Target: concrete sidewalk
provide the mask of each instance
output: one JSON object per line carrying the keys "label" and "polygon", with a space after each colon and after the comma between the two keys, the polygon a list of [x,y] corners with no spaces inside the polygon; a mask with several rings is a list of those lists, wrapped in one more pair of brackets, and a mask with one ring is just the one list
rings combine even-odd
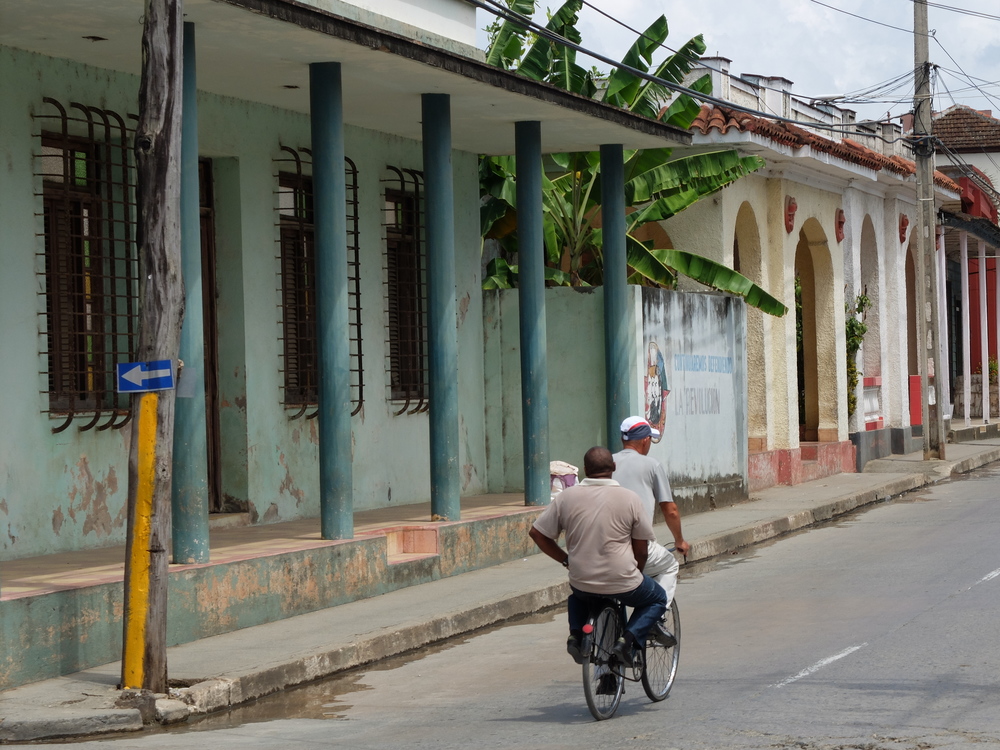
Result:
{"label": "concrete sidewalk", "polygon": [[[141,731],[145,722],[174,723],[219,710],[293,686],[376,661],[563,602],[568,592],[564,570],[540,553],[518,561],[442,579],[347,604],[170,648],[167,661],[172,683],[189,687],[171,688],[170,696],[135,696],[130,706],[121,707],[123,693],[115,688],[120,676],[120,662],[65,676],[0,692],[0,743]],[[776,486],[754,494],[750,502],[684,517],[685,536],[693,546],[688,562],[708,559],[847,513],[853,510],[1000,460],[1000,439],[947,445],[949,460],[924,462],[920,453],[869,462],[863,474],[841,474],[795,486]],[[670,538],[665,526],[656,528],[661,539]]]}

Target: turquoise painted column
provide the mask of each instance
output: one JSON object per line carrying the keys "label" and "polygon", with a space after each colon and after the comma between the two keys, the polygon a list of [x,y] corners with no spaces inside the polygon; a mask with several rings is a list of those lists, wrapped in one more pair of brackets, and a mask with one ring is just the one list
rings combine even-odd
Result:
{"label": "turquoise painted column", "polygon": [[549,450],[548,430],[549,424],[547,383],[546,318],[545,309],[541,131],[540,123],[535,120],[515,123],[516,199],[519,265],[519,310],[525,503],[531,506],[547,505],[550,499]]}
{"label": "turquoise painted column", "polygon": [[607,439],[608,446],[613,452],[621,449],[620,424],[629,414],[629,374],[632,354],[628,323],[628,309],[623,146],[611,144],[600,147],[601,174],[604,280],[604,295]]}
{"label": "turquoise painted column", "polygon": [[347,539],[353,537],[353,482],[352,469],[350,367],[345,160],[341,68],[338,62],[310,64],[311,133],[313,164],[314,214],[317,292],[317,334],[319,361],[319,447],[321,534],[323,539]]}
{"label": "turquoise painted column", "polygon": [[460,496],[457,311],[455,265],[454,200],[451,136],[450,96],[442,94],[423,94],[422,99],[422,127],[425,191],[428,298],[428,329],[430,389],[429,424],[432,519],[454,521],[460,518]]}
{"label": "turquoise painted column", "polygon": [[172,500],[172,560],[178,564],[205,563],[209,561],[208,495],[208,462],[207,455],[203,302],[198,149],[197,78],[194,23],[185,23],[183,43],[182,137],[181,160],[181,261],[185,295],[185,312],[182,326],[179,355],[184,367],[177,385],[173,455]]}

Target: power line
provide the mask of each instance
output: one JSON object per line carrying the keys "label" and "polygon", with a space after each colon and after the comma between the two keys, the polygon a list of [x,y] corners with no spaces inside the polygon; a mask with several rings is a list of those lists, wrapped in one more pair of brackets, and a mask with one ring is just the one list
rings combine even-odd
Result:
{"label": "power line", "polygon": [[996,106],[998,106],[996,100],[995,100],[981,88],[975,82],[972,78],[961,66],[938,39],[932,35],[931,37],[952,62],[961,72],[961,73],[980,93],[985,98]]}
{"label": "power line", "polygon": [[[899,80],[912,78],[913,72],[909,70],[901,75],[882,83],[840,96],[832,96],[812,97],[797,92],[796,98],[813,102],[831,103],[835,101],[846,103],[900,103],[900,99],[882,100],[864,98],[867,91],[876,92],[882,87]],[[696,63],[707,70],[717,73],[735,81],[746,82],[743,77],[706,64],[698,58],[687,55],[661,42],[657,42],[658,46],[682,57],[691,62]],[[645,33],[631,26],[602,9],[587,0],[581,0],[582,4],[609,20],[642,38],[652,41],[656,41]],[[768,86],[758,82],[753,84],[756,88],[781,93],[787,93],[784,89]]]}
{"label": "power line", "polygon": [[[912,29],[908,29],[877,21],[873,19],[865,17],[825,3],[820,0],[811,0],[813,3],[864,21],[910,34],[914,33]],[[929,36],[933,36],[931,33]]]}
{"label": "power line", "polygon": [[[929,1],[924,3],[929,7],[933,7],[939,9],[989,20],[995,20],[1000,21],[1000,16],[987,13],[959,7],[946,5]],[[911,3],[917,0],[910,0]]]}
{"label": "power line", "polygon": [[[744,81],[742,77],[708,65],[702,62],[700,58],[690,56],[682,53],[661,42],[657,42],[658,46],[684,58],[690,63],[698,64],[708,70],[725,76],[733,80]],[[646,34],[630,26],[621,20],[586,0],[581,0],[582,4],[629,31],[642,38],[652,41],[657,41]],[[761,89],[784,93],[784,90],[773,87],[757,84]]]}
{"label": "power line", "polygon": [[935,137],[934,140],[936,144],[948,159],[950,161],[962,171],[964,175],[974,182],[982,189],[990,194],[994,201],[1000,201],[1000,193],[988,180],[984,180],[975,170],[971,165],[966,162],[957,154],[949,149],[947,145],[939,138]]}
{"label": "power line", "polygon": [[876,125],[881,123],[874,121],[867,121],[845,124],[829,124],[798,120],[764,112],[721,99],[672,82],[607,57],[573,42],[538,24],[528,17],[514,11],[497,0],[466,0],[472,5],[513,23],[524,29],[550,41],[561,45],[637,77],[657,84],[675,93],[687,95],[697,101],[740,112],[777,121],[820,130],[878,138],[886,142],[895,142],[901,140],[912,140],[907,138],[887,139],[876,133],[859,130],[859,126],[866,124]]}

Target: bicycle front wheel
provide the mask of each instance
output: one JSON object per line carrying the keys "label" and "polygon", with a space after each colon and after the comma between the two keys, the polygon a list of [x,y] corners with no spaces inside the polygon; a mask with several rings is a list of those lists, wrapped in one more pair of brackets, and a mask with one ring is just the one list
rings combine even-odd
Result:
{"label": "bicycle front wheel", "polygon": [[664,617],[662,623],[676,641],[675,645],[667,646],[658,639],[656,631],[661,625],[654,625],[644,647],[644,661],[645,667],[642,677],[643,688],[650,699],[655,702],[662,701],[668,696],[676,676],[679,659],[681,629],[679,612],[676,600],[674,598]]}
{"label": "bicycle front wheel", "polygon": [[605,606],[592,621],[593,631],[590,636],[591,646],[582,667],[584,688],[587,705],[595,719],[600,720],[611,718],[619,706],[623,692],[624,680],[612,651],[614,644],[623,632],[623,624],[617,610],[612,606]]}

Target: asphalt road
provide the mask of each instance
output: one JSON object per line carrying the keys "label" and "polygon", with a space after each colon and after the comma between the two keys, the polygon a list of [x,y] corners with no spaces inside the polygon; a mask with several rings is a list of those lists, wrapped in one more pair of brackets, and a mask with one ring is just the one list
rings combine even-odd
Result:
{"label": "asphalt road", "polygon": [[504,748],[694,748],[915,749],[1000,747],[1000,468],[987,468],[825,526],[801,532],[716,563],[686,570],[678,592],[683,628],[680,674],[671,697],[662,704],[650,704],[638,685],[630,687],[614,720],[595,723],[586,708],[578,668],[564,652],[565,626],[562,612],[550,613],[368,671],[290,693],[227,717],[212,718],[184,730],[48,747],[178,748],[208,746],[215,748]]}

